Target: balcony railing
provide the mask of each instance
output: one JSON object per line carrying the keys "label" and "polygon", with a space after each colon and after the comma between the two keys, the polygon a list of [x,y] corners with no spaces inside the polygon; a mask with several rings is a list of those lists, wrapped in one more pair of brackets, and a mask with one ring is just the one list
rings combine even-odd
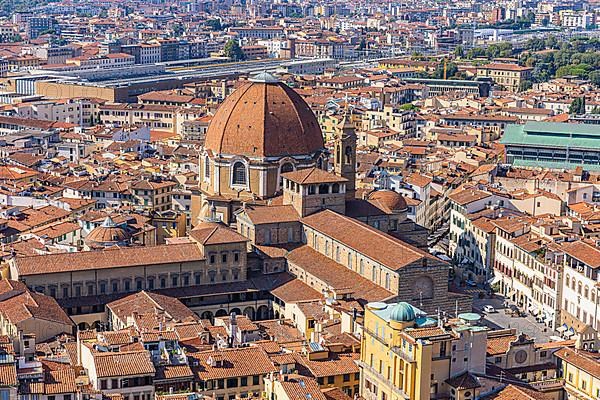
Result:
{"label": "balcony railing", "polygon": [[558,378],[554,378],[556,379],[550,379],[542,381],[532,382],[529,383],[532,387],[536,389],[541,391],[555,389],[562,388],[564,384],[564,379]]}
{"label": "balcony railing", "polygon": [[[380,373],[369,365],[359,360],[356,362],[358,366],[364,370],[366,370],[372,375],[378,378],[379,381],[383,383],[393,392],[400,397],[404,399],[409,400],[410,396],[407,394],[400,388],[394,385],[391,380],[390,380],[385,377]],[[367,392],[372,396],[374,396],[374,400],[377,400],[377,395],[367,390],[364,391]]]}

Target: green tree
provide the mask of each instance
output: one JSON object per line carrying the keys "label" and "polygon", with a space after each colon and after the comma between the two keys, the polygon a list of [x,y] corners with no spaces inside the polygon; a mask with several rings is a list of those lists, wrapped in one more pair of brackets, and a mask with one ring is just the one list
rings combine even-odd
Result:
{"label": "green tree", "polygon": [[589,74],[588,78],[591,82],[593,84],[597,86],[600,86],[600,71],[593,71]]}
{"label": "green tree", "polygon": [[443,60],[438,64],[433,74],[434,78],[439,79],[444,79],[444,64],[446,61],[446,78],[450,78],[454,76],[458,71],[458,68],[456,64]]}
{"label": "green tree", "polygon": [[519,91],[526,91],[532,88],[533,84],[530,80],[525,80],[521,82],[519,86]]}
{"label": "green tree", "polygon": [[359,50],[365,50],[367,46],[367,44],[365,38],[362,38],[359,44],[358,49]]}
{"label": "green tree", "polygon": [[172,26],[173,35],[174,37],[178,37],[182,36],[185,31],[185,27],[180,23],[177,23]]}
{"label": "green tree", "polygon": [[399,107],[400,110],[409,111],[415,111],[420,109],[412,103],[407,103],[400,106]]}
{"label": "green tree", "polygon": [[455,50],[455,56],[458,58],[462,58],[466,55],[465,54],[463,46],[459,45],[458,45]]}
{"label": "green tree", "polygon": [[579,114],[584,114],[585,112],[585,98],[583,97],[578,97],[573,100],[569,108],[569,113],[578,115]]}
{"label": "green tree", "polygon": [[220,20],[218,19],[212,19],[214,20],[210,20],[206,21],[206,25],[213,31],[220,31],[224,28],[223,27]]}
{"label": "green tree", "polygon": [[236,40],[230,39],[226,44],[224,48],[224,55],[234,61],[241,61],[247,59],[242,49],[239,44]]}

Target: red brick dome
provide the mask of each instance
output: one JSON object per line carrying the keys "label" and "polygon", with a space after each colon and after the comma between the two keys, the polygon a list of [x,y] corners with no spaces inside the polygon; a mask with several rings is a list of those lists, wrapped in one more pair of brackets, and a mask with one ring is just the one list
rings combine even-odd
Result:
{"label": "red brick dome", "polygon": [[407,210],[407,205],[406,201],[402,195],[394,191],[390,190],[378,190],[369,194],[368,199],[375,201],[384,206],[393,212],[399,212]]}
{"label": "red brick dome", "polygon": [[241,86],[224,101],[217,110],[209,126],[205,140],[205,148],[216,154],[256,157],[279,157],[295,155],[310,155],[325,148],[321,130],[315,115],[298,93],[272,76],[265,73],[258,76]]}

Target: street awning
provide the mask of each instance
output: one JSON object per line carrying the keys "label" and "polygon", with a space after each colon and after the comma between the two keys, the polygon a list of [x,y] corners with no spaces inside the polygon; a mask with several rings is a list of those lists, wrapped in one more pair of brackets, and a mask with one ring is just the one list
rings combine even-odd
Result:
{"label": "street awning", "polygon": [[537,307],[533,306],[529,307],[530,314],[531,313],[535,316],[539,314],[539,309]]}
{"label": "street awning", "polygon": [[496,275],[487,281],[488,284],[490,285],[494,285],[498,283],[502,280],[501,276],[499,274],[497,275]]}
{"label": "street awning", "polygon": [[566,331],[568,328],[569,327],[565,324],[562,324],[564,325],[558,327],[556,330],[561,333]]}
{"label": "street awning", "polygon": [[571,328],[564,334],[566,337],[570,337],[574,335],[575,333],[573,328]]}

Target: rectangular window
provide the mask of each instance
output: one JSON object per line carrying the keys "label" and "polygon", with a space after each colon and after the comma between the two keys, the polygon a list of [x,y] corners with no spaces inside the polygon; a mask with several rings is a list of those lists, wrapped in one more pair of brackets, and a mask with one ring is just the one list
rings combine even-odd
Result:
{"label": "rectangular window", "polygon": [[227,388],[234,388],[238,386],[238,379],[236,378],[230,378],[228,379],[227,380]]}

